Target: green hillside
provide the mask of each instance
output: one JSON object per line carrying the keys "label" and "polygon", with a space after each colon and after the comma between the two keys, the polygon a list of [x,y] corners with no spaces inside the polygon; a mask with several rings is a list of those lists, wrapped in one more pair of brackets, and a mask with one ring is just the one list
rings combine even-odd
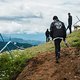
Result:
{"label": "green hillside", "polygon": [[[50,41],[50,42],[42,44],[41,45],[30,48],[28,48],[24,50],[17,50],[11,51],[11,55],[9,52],[5,52],[1,54],[0,55],[0,80],[15,80],[12,78],[14,78],[22,71],[25,66],[25,63],[29,61],[28,60],[32,58],[33,57],[34,57],[39,54],[47,52],[51,52],[54,51],[54,46],[52,41]],[[72,34],[68,35],[67,40],[67,41],[71,48],[72,47],[77,47],[75,48],[80,47],[80,30],[77,31],[74,31]],[[64,42],[61,43],[62,48],[66,47],[64,44]]]}

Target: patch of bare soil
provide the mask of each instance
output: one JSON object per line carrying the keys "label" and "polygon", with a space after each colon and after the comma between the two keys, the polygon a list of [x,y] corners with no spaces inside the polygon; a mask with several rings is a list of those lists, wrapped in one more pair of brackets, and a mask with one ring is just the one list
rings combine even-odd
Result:
{"label": "patch of bare soil", "polygon": [[80,48],[64,48],[66,49],[62,49],[61,52],[61,57],[58,64],[57,62],[56,64],[55,59],[55,54],[54,52],[50,53],[52,52],[43,53],[42,55],[42,53],[36,57],[35,57],[30,60],[29,61],[25,68],[24,69],[19,75],[16,80],[80,80]]}

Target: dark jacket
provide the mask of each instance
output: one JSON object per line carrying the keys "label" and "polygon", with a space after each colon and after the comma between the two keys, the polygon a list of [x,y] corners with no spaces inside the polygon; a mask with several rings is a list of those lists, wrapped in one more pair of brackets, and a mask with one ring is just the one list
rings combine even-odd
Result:
{"label": "dark jacket", "polygon": [[50,36],[50,32],[47,30],[45,33],[46,37],[49,37]]}
{"label": "dark jacket", "polygon": [[64,23],[58,20],[56,22],[52,22],[50,28],[50,35],[52,38],[53,39],[58,37],[65,38],[66,38],[66,29]]}
{"label": "dark jacket", "polygon": [[68,25],[72,25],[72,16],[70,15],[68,19]]}

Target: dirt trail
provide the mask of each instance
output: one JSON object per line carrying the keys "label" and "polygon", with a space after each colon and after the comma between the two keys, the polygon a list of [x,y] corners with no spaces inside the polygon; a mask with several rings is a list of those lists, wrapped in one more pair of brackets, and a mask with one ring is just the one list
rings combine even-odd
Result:
{"label": "dirt trail", "polygon": [[61,54],[60,63],[55,63],[55,53],[53,52],[51,53],[49,52],[41,54],[36,57],[31,59],[32,60],[29,60],[28,64],[24,69],[19,75],[16,80],[80,80],[80,48],[66,48],[61,50]]}

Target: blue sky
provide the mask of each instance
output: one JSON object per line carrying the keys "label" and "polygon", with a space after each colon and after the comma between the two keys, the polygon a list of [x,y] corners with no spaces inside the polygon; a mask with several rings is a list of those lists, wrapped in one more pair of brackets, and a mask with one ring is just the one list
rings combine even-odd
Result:
{"label": "blue sky", "polygon": [[67,13],[69,12],[72,14],[73,18],[73,25],[77,20],[76,16],[78,16],[80,19],[80,0],[0,0],[0,33],[2,33],[7,34],[5,33],[12,34],[18,34],[25,33],[30,34],[35,33],[33,34],[38,33],[44,33],[47,28],[49,28],[50,24],[52,21],[52,17],[55,15],[57,15],[61,21],[63,21],[67,27],[67,17],[68,19]]}

